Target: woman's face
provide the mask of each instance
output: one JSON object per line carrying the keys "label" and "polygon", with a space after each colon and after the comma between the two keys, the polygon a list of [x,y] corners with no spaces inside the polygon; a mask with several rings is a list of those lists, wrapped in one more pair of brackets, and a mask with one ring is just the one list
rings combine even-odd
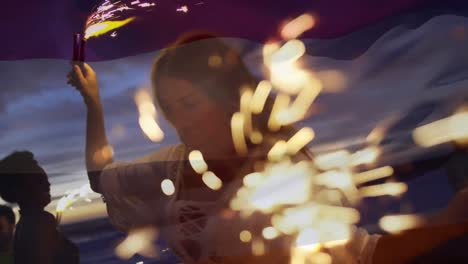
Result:
{"label": "woman's face", "polygon": [[158,90],[158,98],[165,114],[168,119],[176,129],[180,138],[189,148],[199,150],[206,154],[216,158],[216,155],[231,154],[233,149],[230,128],[230,115],[227,110],[230,102],[217,102],[212,98],[205,94],[192,83],[188,81],[167,77],[161,79],[157,84],[161,86]]}

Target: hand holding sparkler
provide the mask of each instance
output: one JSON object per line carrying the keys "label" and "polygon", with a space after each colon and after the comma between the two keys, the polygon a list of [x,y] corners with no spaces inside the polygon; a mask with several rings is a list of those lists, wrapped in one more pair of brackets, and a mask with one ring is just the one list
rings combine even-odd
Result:
{"label": "hand holding sparkler", "polygon": [[72,70],[68,73],[67,77],[68,79],[67,83],[76,88],[81,94],[86,104],[95,103],[100,101],[99,96],[99,88],[97,78],[97,76],[95,72],[87,63],[83,63],[81,68],[78,64],[72,63]]}

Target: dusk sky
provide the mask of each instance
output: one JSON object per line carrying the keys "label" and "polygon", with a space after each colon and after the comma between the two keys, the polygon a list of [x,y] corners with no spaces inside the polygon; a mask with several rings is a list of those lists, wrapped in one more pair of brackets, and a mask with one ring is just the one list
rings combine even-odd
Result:
{"label": "dusk sky", "polygon": [[[433,153],[415,146],[409,139],[411,132],[416,126],[447,116],[468,96],[468,54],[459,52],[465,49],[468,39],[468,24],[466,8],[455,8],[461,1],[448,1],[444,7],[437,1],[389,1],[377,10],[373,1],[362,1],[361,5],[352,5],[353,1],[335,1],[343,8],[331,9],[329,1],[315,1],[308,8],[296,1],[289,5],[281,1],[276,5],[268,5],[263,0],[250,7],[243,2],[225,1],[223,11],[209,0],[198,6],[199,1],[187,2],[194,12],[183,18],[174,9],[183,2],[162,2],[147,20],[142,19],[117,31],[117,37],[102,36],[87,42],[87,55],[99,78],[108,134],[118,160],[130,160],[158,149],[162,145],[178,143],[177,135],[164,119],[160,120],[166,136],[161,143],[153,143],[146,138],[139,127],[137,109],[132,97],[139,88],[149,89],[149,71],[158,51],[195,21],[201,26],[226,25],[217,29],[229,44],[238,47],[251,71],[261,79],[261,41],[275,36],[278,25],[283,19],[311,9],[319,17],[317,27],[304,35],[308,55],[303,60],[303,65],[318,73],[337,70],[344,78],[344,89],[338,93],[326,92],[320,95],[312,111],[313,115],[302,124],[312,126],[317,136],[311,147],[314,152],[321,152],[362,143],[367,134],[380,122],[395,116],[403,120],[399,130],[393,131],[398,137],[387,146],[384,158],[392,162],[418,158],[421,153]],[[66,75],[69,70],[73,35],[79,29],[93,1],[53,1],[47,5],[26,1],[26,8],[9,3],[6,7],[11,10],[1,28],[1,35],[10,37],[0,43],[0,78],[2,82],[0,93],[0,157],[16,150],[28,149],[32,151],[51,177],[53,196],[60,196],[67,190],[79,187],[86,183],[84,155],[85,131],[85,107],[77,91],[66,84]],[[238,30],[242,23],[234,19],[242,10],[246,11],[245,19],[251,23],[250,31]],[[430,108],[422,116],[416,109],[429,104]],[[219,10],[215,17],[203,16],[204,12],[214,11]],[[447,184],[446,179],[439,177],[435,184]],[[21,18],[12,14],[25,14]]]}
{"label": "dusk sky", "polygon": [[[396,27],[384,34],[361,55],[349,60],[335,59],[329,57],[307,56],[303,64],[317,72],[336,69],[346,77],[346,89],[339,93],[323,93],[316,103],[319,111],[305,122],[316,130],[317,136],[312,149],[317,152],[359,142],[381,121],[395,114],[404,117],[413,108],[426,102],[437,102],[426,121],[445,117],[457,102],[454,98],[467,95],[468,56],[458,52],[468,39],[453,35],[456,28],[468,28],[468,20],[462,16],[445,15],[433,18],[415,29]],[[3,156],[16,149],[28,149],[34,152],[40,162],[52,177],[54,195],[85,183],[84,164],[85,108],[77,91],[66,85],[66,75],[70,68],[68,60],[52,59],[30,59],[13,61],[0,61],[3,88],[0,95],[2,106],[0,115],[2,122],[0,152]],[[166,122],[161,123],[167,137],[160,143],[153,143],[147,140],[137,124],[138,113],[133,98],[138,88],[149,88],[149,72],[157,51],[121,59],[90,63],[98,73],[109,138],[118,159],[128,160],[150,152],[162,145],[178,142],[177,136]],[[251,41],[231,38],[225,41],[246,51],[244,57],[251,70],[260,77],[260,44]],[[343,42],[340,38],[326,40],[306,39],[307,47],[313,52],[314,47],[333,46],[335,42]],[[390,155],[403,154],[407,156],[423,150],[409,144],[406,149]],[[350,47],[359,40],[359,34],[345,36]],[[408,130],[402,131],[408,135],[417,124],[407,124]]]}

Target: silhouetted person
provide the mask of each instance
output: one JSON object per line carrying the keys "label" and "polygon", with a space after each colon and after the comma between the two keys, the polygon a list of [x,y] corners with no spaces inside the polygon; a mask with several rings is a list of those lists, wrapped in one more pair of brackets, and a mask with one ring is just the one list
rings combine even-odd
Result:
{"label": "silhouetted person", "polygon": [[0,264],[13,264],[13,239],[15,224],[15,216],[13,210],[9,207],[4,205],[0,205]]}
{"label": "silhouetted person", "polygon": [[50,189],[50,185],[46,173],[38,164],[31,152],[24,151],[20,152],[14,152],[0,161],[0,195],[5,201],[18,204],[20,209],[20,219],[16,227],[14,246],[14,264],[56,264],[54,263],[68,264],[79,263],[79,259],[78,248],[71,242],[64,237],[57,229],[57,224],[54,216],[43,209],[51,202]]}

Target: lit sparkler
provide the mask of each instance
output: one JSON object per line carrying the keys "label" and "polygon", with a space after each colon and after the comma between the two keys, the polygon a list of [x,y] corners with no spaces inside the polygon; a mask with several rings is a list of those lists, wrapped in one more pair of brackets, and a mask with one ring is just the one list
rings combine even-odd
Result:
{"label": "lit sparkler", "polygon": [[[359,185],[391,176],[394,168],[388,166],[362,171],[361,165],[370,165],[375,162],[381,152],[376,146],[376,134],[380,135],[384,132],[374,132],[367,148],[352,152],[343,149],[317,156],[311,160],[294,161],[301,149],[314,139],[315,134],[312,128],[304,128],[288,139],[281,138],[271,144],[267,159],[262,167],[244,176],[242,186],[230,202],[231,209],[241,212],[241,215],[248,216],[257,211],[270,215],[272,226],[263,226],[262,237],[267,240],[283,235],[296,236],[296,244],[291,250],[291,263],[301,263],[306,260],[312,263],[330,263],[331,259],[329,255],[318,250],[323,247],[333,247],[345,243],[351,236],[351,227],[359,221],[360,216],[358,210],[340,205],[342,199],[347,200],[352,205],[356,205],[362,197],[390,195],[398,196],[407,190],[405,183],[389,183],[360,187]],[[258,114],[264,111],[264,104],[272,89],[276,89],[275,99],[268,122],[270,132],[275,133],[283,126],[297,122],[303,119],[311,105],[322,89],[321,81],[308,71],[299,67],[296,62],[305,54],[305,45],[295,38],[316,23],[310,15],[303,15],[284,27],[282,33],[284,38],[289,40],[283,46],[273,43],[264,44],[263,53],[264,64],[270,71],[270,80],[261,81],[252,94],[241,96],[241,111],[233,115],[231,127],[234,144],[239,153],[245,155],[248,151],[245,141],[247,131],[252,135],[256,129],[256,124],[249,124],[246,129],[246,118],[251,114]],[[240,233],[240,240],[245,243],[252,243],[252,255],[263,255],[265,250],[264,241],[253,237],[249,231],[245,230]],[[249,111],[245,111],[248,100],[250,104]]]}
{"label": "lit sparkler", "polygon": [[69,208],[72,204],[81,199],[85,200],[89,200],[88,195],[94,192],[91,189],[89,184],[85,184],[79,188],[67,192],[68,194],[64,196],[57,202],[56,211],[56,218],[58,226],[61,222],[62,215],[65,210]]}

